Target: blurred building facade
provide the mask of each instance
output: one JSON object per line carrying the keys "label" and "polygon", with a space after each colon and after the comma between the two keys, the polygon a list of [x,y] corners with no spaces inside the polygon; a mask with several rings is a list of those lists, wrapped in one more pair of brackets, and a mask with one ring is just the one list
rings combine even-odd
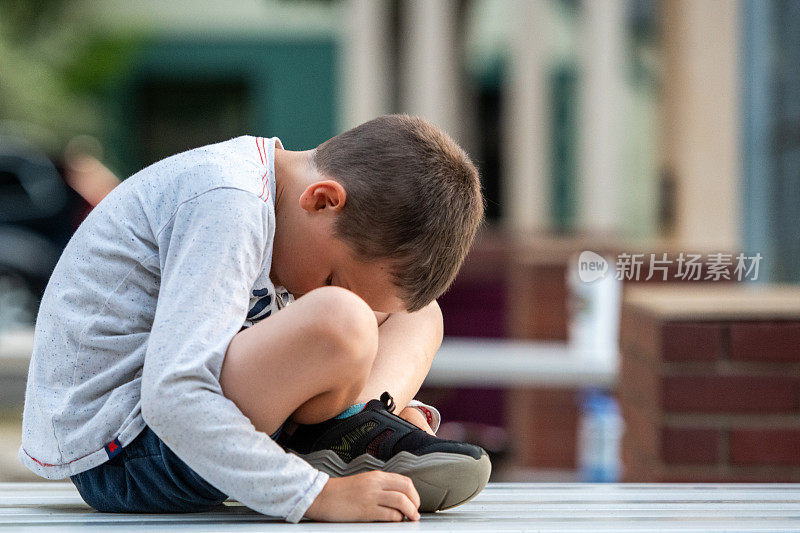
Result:
{"label": "blurred building facade", "polygon": [[[384,113],[415,113],[441,126],[465,147],[481,169],[489,220],[454,287],[441,298],[447,335],[566,341],[568,336],[569,297],[565,271],[574,251],[618,251],[759,252],[765,257],[760,280],[800,282],[800,179],[795,116],[800,108],[800,43],[794,30],[800,22],[800,6],[789,0],[246,0],[233,1],[50,2],[48,18],[62,21],[58,28],[36,15],[36,2],[19,17],[40,35],[36,49],[24,50],[25,35],[0,42],[0,63],[6,83],[0,82],[0,127],[33,138],[57,160],[69,136],[86,132],[100,140],[103,162],[122,178],[169,154],[243,134],[279,136],[288,149],[309,149],[341,131]],[[520,467],[567,469],[575,467],[576,390],[487,389],[425,391],[452,418],[493,424],[524,419],[530,445],[516,453]],[[78,50],[61,91],[37,92],[48,66],[64,64],[71,48]],[[47,96],[71,91],[82,97],[59,107]]]}
{"label": "blurred building facade", "polygon": [[792,58],[797,49],[786,21],[797,17],[792,2],[612,0],[582,2],[575,0],[391,0],[192,2],[87,2],[56,3],[71,21],[77,47],[87,50],[71,86],[93,92],[96,116],[86,128],[102,140],[108,164],[123,177],[162,157],[190,147],[248,132],[281,136],[289,148],[306,149],[347,128],[386,112],[419,114],[444,128],[465,146],[481,167],[491,223],[509,235],[574,235],[664,242],[689,248],[728,250],[768,246],[775,279],[798,280],[798,243],[788,226],[798,215],[791,157],[769,148],[778,144],[792,150],[791,118],[794,100]]}

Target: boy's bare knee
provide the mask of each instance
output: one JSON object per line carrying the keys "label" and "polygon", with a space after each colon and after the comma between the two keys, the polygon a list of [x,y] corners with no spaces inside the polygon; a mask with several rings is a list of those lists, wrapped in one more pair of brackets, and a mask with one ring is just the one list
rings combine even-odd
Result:
{"label": "boy's bare knee", "polygon": [[332,379],[331,388],[322,396],[312,399],[301,406],[293,413],[292,420],[302,424],[317,423],[335,416],[354,403],[365,386],[377,352],[378,340],[378,329],[376,317],[367,304],[353,292],[338,287],[323,287],[310,292],[300,297],[309,299],[313,309],[309,328],[314,332],[315,340],[327,347],[320,364],[326,366],[326,374]]}
{"label": "boy's bare knee", "polygon": [[329,343],[344,362],[355,366],[357,370],[365,366],[368,371],[377,352],[378,342],[378,328],[375,316],[370,307],[358,296],[349,290],[338,287],[321,287],[302,296],[314,298],[314,327],[323,342]]}

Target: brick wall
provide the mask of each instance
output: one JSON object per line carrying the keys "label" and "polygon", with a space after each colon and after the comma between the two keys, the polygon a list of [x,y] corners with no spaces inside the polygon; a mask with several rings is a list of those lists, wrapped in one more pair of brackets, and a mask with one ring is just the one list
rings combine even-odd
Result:
{"label": "brick wall", "polygon": [[628,293],[623,305],[620,338],[621,358],[619,395],[626,427],[623,443],[624,480],[632,481],[800,482],[800,291],[796,288],[766,288],[756,291],[736,287],[708,289],[674,288],[642,288]]}
{"label": "brick wall", "polygon": [[[578,390],[571,388],[547,388],[511,387],[507,395],[506,424],[513,437],[512,464],[518,468],[533,469],[572,470],[576,469],[576,446],[578,419]],[[566,262],[567,254],[544,261],[527,261],[518,250],[511,256],[508,268],[508,331],[511,338],[531,340],[566,341],[568,337],[568,291],[566,283]]]}
{"label": "brick wall", "polygon": [[[505,266],[507,262],[508,246],[501,233],[484,228],[478,235],[457,278],[448,291],[437,300],[442,310],[444,321],[444,332],[445,336],[466,337],[501,338],[507,337],[507,284]],[[505,417],[505,391],[494,388],[446,387],[423,386],[416,398],[436,406],[442,413],[444,422],[470,422],[494,426],[501,425]]]}
{"label": "brick wall", "polygon": [[[589,249],[613,257],[627,248],[618,243],[602,243],[602,239],[588,240],[569,239],[565,240],[539,240],[511,251],[508,257],[508,332],[510,337],[519,339],[564,341],[568,340],[569,314],[567,275],[568,267],[581,251]],[[519,437],[513,457],[518,467],[540,469],[574,470],[576,466],[580,390],[575,388],[534,389],[527,387],[510,389],[507,399],[507,425]],[[648,281],[624,281],[624,289],[642,285],[661,285],[665,283],[657,275]],[[668,267],[668,279],[676,279],[677,263],[673,262]],[[641,271],[647,274],[651,256],[645,253]],[[684,281],[679,283],[693,286],[709,284],[703,281]],[[670,253],[671,258],[677,257],[677,253]]]}

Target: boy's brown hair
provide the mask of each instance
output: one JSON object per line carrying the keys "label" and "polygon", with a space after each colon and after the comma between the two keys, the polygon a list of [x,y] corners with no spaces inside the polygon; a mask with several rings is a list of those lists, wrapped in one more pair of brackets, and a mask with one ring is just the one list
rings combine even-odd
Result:
{"label": "boy's brown hair", "polygon": [[417,311],[441,295],[450,286],[462,264],[483,219],[484,205],[478,171],[466,153],[447,134],[420,118],[407,115],[387,115],[372,120],[328,140],[315,150],[314,162],[319,173],[340,183],[346,190],[345,204],[334,226],[334,236],[348,243],[359,261],[389,260],[393,268],[392,277],[409,312]]}

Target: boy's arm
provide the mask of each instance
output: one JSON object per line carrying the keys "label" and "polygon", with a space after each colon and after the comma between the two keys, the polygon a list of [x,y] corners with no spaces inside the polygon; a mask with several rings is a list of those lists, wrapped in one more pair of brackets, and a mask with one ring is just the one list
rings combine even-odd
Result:
{"label": "boy's arm", "polygon": [[443,333],[443,323],[441,311],[437,303],[434,301],[426,307],[413,313],[403,312],[393,313],[387,317],[382,313],[375,313],[379,324],[379,342],[377,355],[368,379],[359,401],[365,402],[378,397],[385,391],[389,391],[398,407],[398,413],[407,406],[419,389],[430,369],[435,354],[441,344]]}
{"label": "boy's arm", "polygon": [[286,453],[266,434],[258,431],[234,403],[223,395],[219,381],[222,364],[229,343],[242,326],[247,314],[252,286],[264,265],[264,253],[268,237],[269,212],[261,199],[247,192],[231,188],[218,188],[203,193],[181,204],[168,224],[157,235],[161,269],[161,282],[155,316],[148,342],[141,384],[141,410],[143,419],[163,441],[196,472],[219,490],[259,512],[297,522],[321,491],[329,477],[297,457]]}

